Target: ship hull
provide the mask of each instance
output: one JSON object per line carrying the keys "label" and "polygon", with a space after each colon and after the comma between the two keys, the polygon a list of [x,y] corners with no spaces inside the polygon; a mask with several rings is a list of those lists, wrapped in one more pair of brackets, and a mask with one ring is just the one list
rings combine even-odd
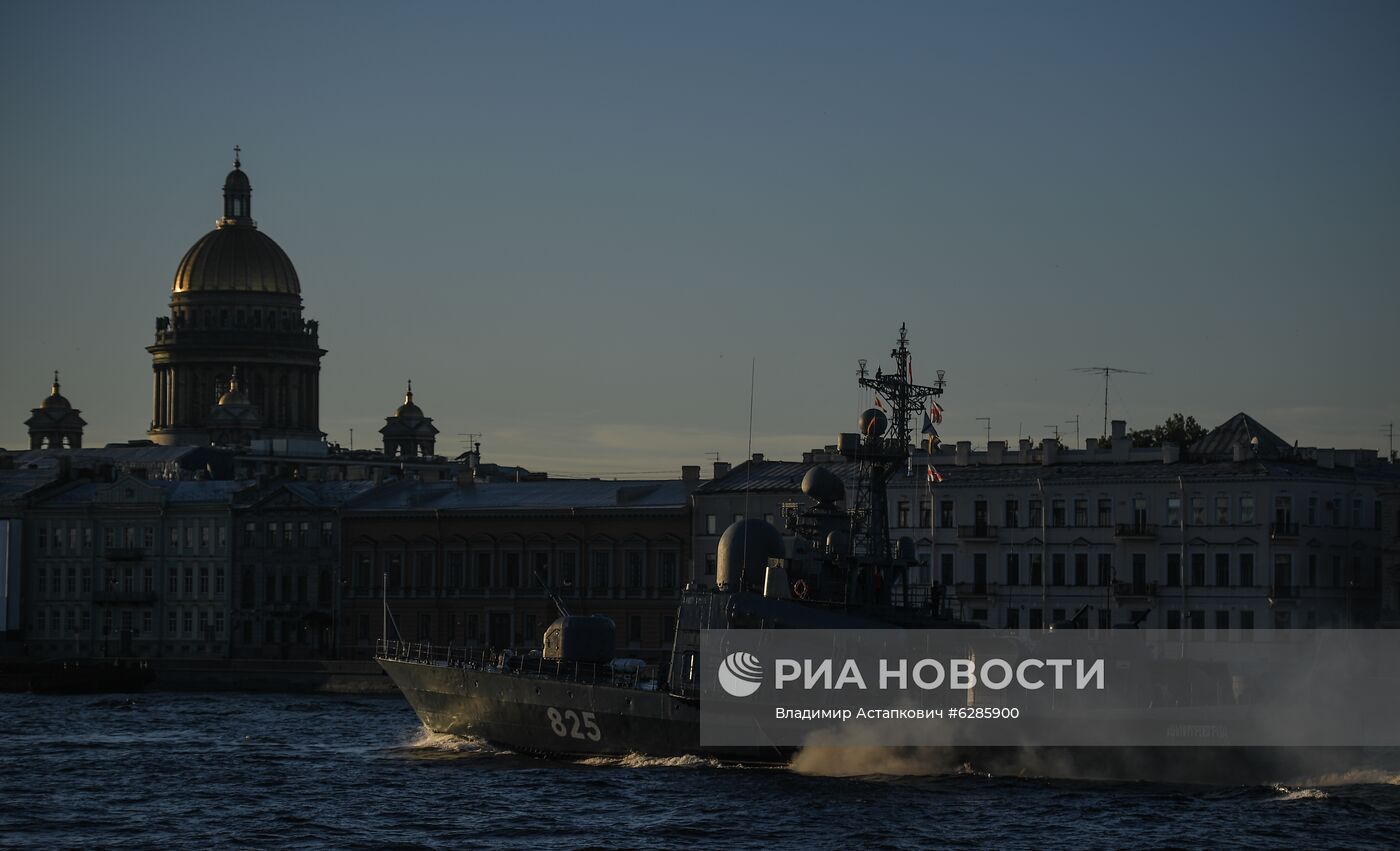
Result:
{"label": "ship hull", "polygon": [[475,737],[516,752],[561,757],[640,754],[658,757],[701,755],[725,761],[785,764],[794,749],[768,748],[703,749],[699,742],[699,703],[660,691],[465,668],[379,659],[380,664],[396,684],[425,726],[434,732]]}
{"label": "ship hull", "polygon": [[[433,732],[475,737],[513,752],[560,758],[638,754],[654,757],[700,756],[724,762],[788,765],[799,747],[712,748],[700,745],[698,703],[663,692],[484,670],[379,659],[424,725]],[[1032,774],[1091,778],[1220,784],[1283,782],[1349,770],[1361,764],[1361,748],[1189,747],[963,747],[959,748],[888,748],[898,759],[835,759],[839,773],[881,773],[893,764],[902,773],[922,765],[949,770],[961,768],[997,774]]]}

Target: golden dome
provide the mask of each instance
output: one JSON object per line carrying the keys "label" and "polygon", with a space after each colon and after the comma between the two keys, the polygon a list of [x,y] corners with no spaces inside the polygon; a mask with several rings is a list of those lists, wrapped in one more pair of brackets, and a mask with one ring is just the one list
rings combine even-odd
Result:
{"label": "golden dome", "polygon": [[270,293],[299,296],[300,290],[297,274],[288,256],[276,242],[260,232],[251,216],[251,187],[238,159],[236,147],[234,168],[227,176],[223,187],[224,215],[217,221],[217,227],[199,240],[186,252],[177,269],[172,288],[175,294],[198,292],[235,292]]}
{"label": "golden dome", "polygon": [[272,239],[250,226],[222,226],[206,234],[187,251],[179,264],[172,287],[175,293],[206,292],[244,292],[300,295],[299,278],[288,256]]}

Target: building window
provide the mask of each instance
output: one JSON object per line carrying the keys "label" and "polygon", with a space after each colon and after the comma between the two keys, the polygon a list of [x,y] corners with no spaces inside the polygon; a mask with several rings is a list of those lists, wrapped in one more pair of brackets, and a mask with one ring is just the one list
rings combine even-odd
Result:
{"label": "building window", "polygon": [[502,555],[503,569],[503,585],[507,588],[521,588],[521,554],[517,552],[507,552]]}
{"label": "building window", "polygon": [[642,639],[642,619],[640,615],[628,615],[628,643],[640,643]]}
{"label": "building window", "polygon": [[184,570],[184,594],[193,594],[194,590],[194,567],[186,567]]}
{"label": "building window", "polygon": [[1004,514],[1004,525],[1009,528],[1019,528],[1019,500],[1009,499],[1005,501]]}
{"label": "building window", "polygon": [[624,555],[626,567],[626,579],[628,590],[642,590],[645,586],[645,561],[643,551],[629,550]]}
{"label": "building window", "polygon": [[320,536],[320,544],[324,547],[330,547],[333,543],[333,525],[332,521],[324,521],[321,523]]}
{"label": "building window", "polygon": [[199,570],[198,582],[199,594],[203,595],[207,595],[209,591],[209,567],[201,567]]}
{"label": "building window", "polygon": [[1074,586],[1088,586],[1088,564],[1089,560],[1088,553],[1076,553],[1074,561]]}
{"label": "building window", "polygon": [[1241,630],[1252,630],[1254,627],[1254,612],[1246,610],[1239,613],[1239,625]]}
{"label": "building window", "polygon": [[255,545],[256,535],[256,524],[252,522],[245,522],[243,529],[242,544],[246,547],[251,547]]}
{"label": "building window", "polygon": [[1228,495],[1217,495],[1215,498],[1215,514],[1214,521],[1215,525],[1225,526],[1229,525],[1230,517],[1230,501]]}
{"label": "building window", "polygon": [[705,514],[705,535],[713,535],[715,532],[715,516],[712,514]]}
{"label": "building window", "polygon": [[484,590],[491,588],[492,583],[491,579],[492,569],[492,555],[487,552],[477,552],[474,558],[475,573],[474,580],[475,589]]}
{"label": "building window", "polygon": [[1031,553],[1029,557],[1030,571],[1030,586],[1044,586],[1043,565],[1043,558],[1041,553]]}
{"label": "building window", "polygon": [[1052,574],[1051,585],[1062,586],[1066,585],[1066,558],[1064,553],[1054,553],[1052,556]]}
{"label": "building window", "polygon": [[1178,495],[1169,495],[1166,499],[1166,516],[1165,523],[1169,526],[1178,526],[1181,522],[1181,497]]}
{"label": "building window", "polygon": [[1020,585],[1019,561],[1019,553],[1008,553],[1006,556],[1006,566],[1005,583],[1009,586],[1016,586]]}
{"label": "building window", "polygon": [[1165,584],[1169,587],[1180,587],[1182,583],[1181,566],[1181,561],[1180,554],[1176,553],[1168,553],[1166,556],[1166,571]]}
{"label": "building window", "polygon": [[578,555],[575,551],[559,552],[557,556],[558,565],[557,580],[563,592],[568,593],[576,590],[578,581],[577,572]]}
{"label": "building window", "polygon": [[434,554],[429,552],[417,552],[415,556],[415,592],[419,595],[432,595],[435,589],[434,565]]}
{"label": "building window", "polygon": [[1215,585],[1219,587],[1229,587],[1230,583],[1230,557],[1228,553],[1217,553],[1215,559]]}
{"label": "building window", "polygon": [[658,554],[658,587],[663,590],[670,590],[676,587],[678,576],[679,553],[673,551],[663,551]]}
{"label": "building window", "polygon": [[611,583],[611,571],[612,553],[605,551],[596,551],[591,552],[590,571],[591,588],[596,591],[604,591],[608,589]]}
{"label": "building window", "polygon": [[1107,587],[1113,580],[1112,553],[1099,553],[1097,560],[1097,584],[1103,587]]}
{"label": "building window", "polygon": [[301,547],[307,546],[311,543],[310,534],[310,525],[308,521],[300,521],[298,528],[298,532],[297,545]]}
{"label": "building window", "polygon": [[1088,516],[1088,500],[1085,498],[1076,498],[1074,501],[1074,511],[1073,524],[1077,527],[1085,527],[1089,525]]}
{"label": "building window", "polygon": [[1205,498],[1202,496],[1192,496],[1190,499],[1190,523],[1195,526],[1205,525],[1206,519],[1206,511]]}
{"label": "building window", "polygon": [[953,587],[955,579],[954,556],[952,553],[942,553],[940,566],[941,580],[942,584],[947,587]]}
{"label": "building window", "polygon": [[951,528],[954,524],[954,502],[951,500],[941,500],[939,504],[939,526],[943,528]]}
{"label": "building window", "polygon": [[1252,587],[1255,585],[1254,576],[1254,555],[1251,553],[1241,553],[1239,557],[1239,585],[1242,587]]}
{"label": "building window", "polygon": [[896,521],[896,528],[908,528],[910,524],[910,506],[908,502],[901,501],[897,504]]}
{"label": "building window", "polygon": [[1064,498],[1056,498],[1052,500],[1051,521],[1051,526],[1058,528],[1065,526],[1066,520],[1066,507]]}
{"label": "building window", "polygon": [[705,575],[712,577],[716,575],[716,557],[715,553],[706,553],[705,558]]}
{"label": "building window", "polygon": [[931,527],[931,506],[928,500],[921,500],[919,504],[919,513],[918,520],[920,528],[927,529]]}
{"label": "building window", "polygon": [[1029,502],[1029,513],[1028,522],[1030,527],[1038,527],[1042,525],[1043,515],[1042,501],[1038,499],[1031,499]]}
{"label": "building window", "polygon": [[1242,525],[1252,525],[1256,523],[1255,508],[1255,501],[1253,495],[1245,494],[1240,497],[1239,523]]}
{"label": "building window", "polygon": [[154,548],[154,538],[155,540],[154,528],[150,526],[143,527],[142,542],[143,547],[148,548]]}

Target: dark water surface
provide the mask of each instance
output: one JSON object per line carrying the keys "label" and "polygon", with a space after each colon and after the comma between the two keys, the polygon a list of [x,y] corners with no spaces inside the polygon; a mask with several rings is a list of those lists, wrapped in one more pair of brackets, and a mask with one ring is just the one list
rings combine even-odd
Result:
{"label": "dark water surface", "polygon": [[426,734],[402,699],[282,695],[200,695],[154,693],[131,697],[58,697],[0,694],[0,845],[8,847],[149,846],[522,847],[781,847],[785,848],[1060,847],[1396,847],[1400,842],[1400,776],[1370,769],[1293,785],[1206,787],[949,774],[931,776],[829,777],[803,775],[787,769],[722,767],[700,760],[605,759],[566,764],[516,756],[467,740]]}

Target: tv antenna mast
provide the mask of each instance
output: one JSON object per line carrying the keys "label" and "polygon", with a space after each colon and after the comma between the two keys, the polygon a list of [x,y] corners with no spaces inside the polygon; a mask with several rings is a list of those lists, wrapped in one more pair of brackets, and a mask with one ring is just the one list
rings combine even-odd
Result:
{"label": "tv antenna mast", "polygon": [[989,450],[991,426],[991,417],[977,417],[976,420],[983,422],[985,422],[986,442],[984,449]]}
{"label": "tv antenna mast", "polygon": [[1066,420],[1065,423],[1070,424],[1071,423],[1075,425],[1076,443],[1074,448],[1082,448],[1082,443],[1080,431],[1080,417],[1077,413],[1072,420]]}
{"label": "tv antenna mast", "polygon": [[1109,382],[1111,374],[1149,374],[1141,371],[1104,366],[1075,368],[1073,371],[1084,373],[1102,373],[1105,380],[1103,428],[1102,436],[1108,436]]}

